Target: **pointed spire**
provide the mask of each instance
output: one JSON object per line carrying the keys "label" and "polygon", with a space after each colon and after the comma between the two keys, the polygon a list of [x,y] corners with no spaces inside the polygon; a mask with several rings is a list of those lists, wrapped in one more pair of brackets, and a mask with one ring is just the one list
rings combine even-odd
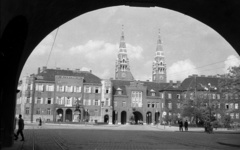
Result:
{"label": "pointed spire", "polygon": [[160,34],[160,28],[159,30],[158,38],[157,42],[157,46],[156,51],[163,51],[162,46],[162,42]]}
{"label": "pointed spire", "polygon": [[120,41],[120,45],[119,48],[126,48],[126,45],[124,39],[124,25],[122,25],[122,32]]}

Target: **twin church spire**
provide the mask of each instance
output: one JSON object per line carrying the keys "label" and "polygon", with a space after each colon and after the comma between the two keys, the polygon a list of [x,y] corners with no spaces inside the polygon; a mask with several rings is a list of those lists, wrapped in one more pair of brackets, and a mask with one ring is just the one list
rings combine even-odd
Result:
{"label": "twin church spire", "polygon": [[[115,79],[120,80],[134,80],[134,78],[130,70],[129,60],[127,54],[127,49],[125,41],[124,32],[124,27],[122,24],[122,30],[119,47],[119,51],[117,56],[115,70]],[[164,83],[166,82],[166,66],[164,58],[163,48],[162,47],[162,43],[160,35],[160,29],[159,32],[157,43],[157,46],[155,56],[153,63],[153,67],[152,80],[153,82]]]}
{"label": "twin church spire", "polygon": [[130,73],[130,69],[129,60],[127,54],[127,50],[125,41],[124,36],[124,28],[122,24],[122,32],[120,40],[119,50],[118,55],[116,60],[115,73],[115,79],[124,80],[134,80],[134,79],[131,72]]}

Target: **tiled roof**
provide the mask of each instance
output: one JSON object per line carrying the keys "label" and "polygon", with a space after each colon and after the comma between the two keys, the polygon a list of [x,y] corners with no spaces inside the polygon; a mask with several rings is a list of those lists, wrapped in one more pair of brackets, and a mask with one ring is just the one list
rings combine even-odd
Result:
{"label": "tiled roof", "polygon": [[[138,82],[142,83],[144,84],[142,85],[147,87],[147,96],[150,96],[151,92],[149,91],[154,90],[156,92],[156,96],[159,96],[159,91],[161,91],[169,85],[169,83],[157,83],[153,82],[139,81],[135,81]],[[118,88],[121,88],[122,90],[122,95],[126,95],[126,86],[130,86],[130,82],[134,82],[134,81],[118,80],[111,80],[113,87],[113,94],[114,96]]]}
{"label": "tiled roof", "polygon": [[196,86],[196,90],[200,91],[205,89],[203,88],[205,87],[209,87],[208,85],[210,82],[211,87],[218,87],[220,78],[212,77],[196,77],[192,76],[194,77],[189,77],[184,80],[181,85],[181,88],[184,90],[194,90]]}
{"label": "tiled roof", "polygon": [[49,69],[45,69],[47,70],[40,72],[42,73],[37,74],[37,76],[41,76],[44,78],[40,79],[37,80],[41,80],[50,81],[55,81],[55,77],[56,75],[69,76],[73,76],[82,77],[84,78],[83,82],[86,83],[94,83],[101,84],[101,79],[89,72],[85,71],[81,71],[77,72],[72,70],[65,70]]}

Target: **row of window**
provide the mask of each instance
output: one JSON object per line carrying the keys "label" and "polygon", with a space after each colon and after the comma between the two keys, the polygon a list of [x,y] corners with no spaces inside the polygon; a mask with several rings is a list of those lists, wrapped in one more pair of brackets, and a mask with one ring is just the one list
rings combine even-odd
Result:
{"label": "row of window", "polygon": [[[42,114],[43,115],[44,114],[51,115],[51,108],[47,108],[45,113],[45,110],[40,108],[36,108],[36,114],[40,114],[38,115]],[[27,107],[25,109],[25,114],[28,115],[30,114],[30,109],[31,108]]]}
{"label": "row of window", "polygon": [[[80,93],[81,91],[81,86],[69,86],[57,85],[56,87],[56,91],[59,92],[68,92],[73,93],[71,92]],[[85,86],[84,89],[84,93],[101,93],[101,87],[95,87]],[[36,84],[36,91],[44,91],[44,85],[42,84]],[[54,91],[54,85],[46,85],[46,91]],[[110,88],[109,88],[105,90],[105,93],[110,93]]]}
{"label": "row of window", "polygon": [[[228,114],[227,112],[227,115],[230,115],[231,119],[239,119],[239,113],[232,113]],[[217,113],[217,114],[214,115],[219,119],[221,119],[221,114]]]}

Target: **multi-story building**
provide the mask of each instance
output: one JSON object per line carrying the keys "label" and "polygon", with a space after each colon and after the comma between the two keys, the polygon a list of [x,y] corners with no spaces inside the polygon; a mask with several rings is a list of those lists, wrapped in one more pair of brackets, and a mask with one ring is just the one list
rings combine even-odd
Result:
{"label": "multi-story building", "polygon": [[214,114],[218,119],[225,113],[229,114],[234,121],[239,121],[239,94],[223,93],[219,88],[219,81],[222,78],[199,76],[191,76],[187,78],[181,83],[178,80],[176,84],[171,81],[167,84],[167,77],[165,59],[163,51],[161,38],[159,33],[155,55],[153,63],[152,82],[146,81],[135,81],[130,69],[129,60],[127,54],[127,49],[124,37],[124,32],[122,31],[117,59],[115,69],[115,79],[101,79],[87,71],[74,70],[50,69],[43,67],[42,70],[38,69],[38,73],[29,77],[24,77],[19,84],[20,91],[18,94],[16,113],[21,113],[25,121],[35,121],[41,118],[46,121],[79,122],[84,121],[97,122],[104,122],[110,124],[125,124],[130,122],[149,124],[168,121],[176,121],[180,117],[182,101],[186,99],[204,101],[203,105],[207,106],[214,102]]}
{"label": "multi-story building", "polygon": [[240,104],[239,97],[239,93],[231,94],[233,93],[226,93],[220,89],[220,84],[223,79],[224,78],[213,76],[204,76],[192,75],[187,78],[182,82],[181,86],[183,91],[182,94],[184,98],[185,99],[189,99],[197,102],[200,108],[200,106],[202,106],[210,108],[209,113],[219,119],[225,115],[230,115],[231,119],[235,122],[239,122],[239,112],[240,114],[239,105]]}
{"label": "multi-story building", "polygon": [[[49,121],[77,122],[85,120],[92,121],[100,121],[101,117],[101,109],[100,105],[101,97],[101,91],[102,87],[101,80],[90,72],[85,71],[73,70],[50,69],[44,67],[41,71],[38,68],[38,72],[36,75],[32,75],[27,82],[23,81],[21,85],[22,89],[21,93],[28,93],[28,96],[21,95],[21,97],[17,99],[21,102],[20,108],[18,105],[17,109],[19,113],[23,114],[25,121],[37,121],[40,117],[42,120]],[[26,86],[29,87],[26,91]]]}
{"label": "multi-story building", "polygon": [[100,121],[105,123],[112,124],[112,107],[113,109],[112,104],[112,85],[111,80],[105,79],[104,78],[101,82],[102,84],[101,105],[101,119]]}

